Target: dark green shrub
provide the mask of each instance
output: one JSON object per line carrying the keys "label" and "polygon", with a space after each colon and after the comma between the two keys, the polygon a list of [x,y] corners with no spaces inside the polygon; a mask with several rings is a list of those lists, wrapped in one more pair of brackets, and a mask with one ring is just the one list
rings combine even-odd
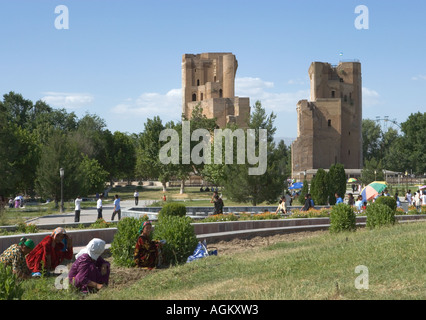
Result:
{"label": "dark green shrub", "polygon": [[0,265],[0,300],[20,300],[25,290],[21,287],[22,283],[18,278],[17,275],[12,272],[12,268],[10,266],[6,267],[2,262]]}
{"label": "dark green shrub", "polygon": [[142,223],[148,220],[148,218],[146,215],[138,219],[131,217],[126,217],[120,220],[117,226],[117,231],[111,244],[111,252],[114,259],[114,262],[121,266],[129,267],[134,265],[133,257],[134,253],[135,246],[139,235],[139,229]]}
{"label": "dark green shrub", "polygon": [[393,210],[387,205],[381,204],[376,202],[372,204],[367,206],[365,213],[366,213],[367,219],[366,225],[368,229],[373,229],[377,227],[388,225],[393,225],[395,222],[395,210]]}
{"label": "dark green shrub", "polygon": [[298,200],[301,205],[304,205],[305,201],[305,195],[309,193],[309,184],[307,180],[306,181],[306,177],[303,182],[303,186],[301,190],[299,195]]}
{"label": "dark green shrub", "polygon": [[336,202],[335,193],[337,193],[343,197],[346,192],[346,177],[345,170],[343,165],[339,163],[330,166],[329,171],[327,175],[328,184],[329,204],[333,206]]}
{"label": "dark green shrub", "polygon": [[191,224],[192,220],[188,217],[172,216],[170,215],[161,217],[156,225],[154,230],[153,239],[160,240],[166,240],[166,244],[164,245],[162,250],[165,263],[175,263],[177,264],[186,262],[187,258],[192,254],[198,242],[194,230],[194,228]]}
{"label": "dark green shrub", "polygon": [[314,201],[316,205],[326,205],[328,202],[328,184],[327,173],[324,169],[320,168],[321,169],[318,169],[317,173],[314,177],[311,182],[311,185],[310,192]]}
{"label": "dark green shrub", "polygon": [[159,221],[163,216],[177,216],[182,217],[186,216],[186,206],[182,204],[173,202],[164,205],[160,211],[158,217]]}
{"label": "dark green shrub", "polygon": [[383,204],[388,206],[393,210],[395,211],[397,208],[397,204],[395,198],[387,196],[379,196],[375,201],[375,203]]}
{"label": "dark green shrub", "polygon": [[332,209],[330,215],[330,227],[329,229],[331,233],[335,233],[345,231],[356,231],[356,216],[352,207],[346,204],[340,203],[342,204],[335,205]]}

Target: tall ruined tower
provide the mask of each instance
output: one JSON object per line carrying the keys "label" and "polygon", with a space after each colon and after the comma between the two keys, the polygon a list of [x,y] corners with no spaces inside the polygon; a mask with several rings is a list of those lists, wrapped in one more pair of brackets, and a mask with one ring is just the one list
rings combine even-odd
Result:
{"label": "tall ruined tower", "polygon": [[210,118],[217,117],[217,125],[222,128],[229,123],[235,123],[241,127],[246,127],[250,111],[249,98],[245,98],[235,97],[235,79],[238,63],[235,56],[231,53],[203,53],[198,55],[190,54],[184,54],[182,60],[182,112],[186,118],[190,119],[193,109],[199,104],[203,110],[203,114]]}
{"label": "tall ruined tower", "polygon": [[357,61],[353,62],[341,62],[338,66],[333,66],[328,63],[316,62],[312,63],[309,69],[311,92],[310,101],[304,100],[299,101],[297,105],[298,123],[298,135],[292,146],[292,165],[293,177],[306,170],[323,168],[328,169],[332,164],[339,163],[344,165],[345,169],[362,169],[362,163],[362,87],[361,64]]}

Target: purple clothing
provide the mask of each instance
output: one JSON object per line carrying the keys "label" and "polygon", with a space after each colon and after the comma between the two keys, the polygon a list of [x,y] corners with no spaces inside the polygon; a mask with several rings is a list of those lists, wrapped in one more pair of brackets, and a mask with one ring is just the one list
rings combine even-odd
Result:
{"label": "purple clothing", "polygon": [[[96,261],[91,258],[88,254],[83,254],[74,262],[69,273],[69,280],[71,284],[78,288],[82,291],[89,291],[88,284],[91,281],[102,284],[108,284],[110,272],[110,264],[101,257],[99,257]],[[107,264],[107,273],[104,275],[101,274],[101,269],[103,264]]]}

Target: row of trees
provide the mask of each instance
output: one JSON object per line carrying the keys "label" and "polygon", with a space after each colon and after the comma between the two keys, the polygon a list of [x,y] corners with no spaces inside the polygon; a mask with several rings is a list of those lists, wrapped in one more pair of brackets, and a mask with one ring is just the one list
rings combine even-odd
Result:
{"label": "row of trees", "polygon": [[346,176],[344,166],[338,163],[331,165],[328,172],[323,169],[318,169],[317,173],[311,181],[310,186],[308,185],[308,181],[305,180],[304,183],[303,188],[299,197],[302,204],[304,203],[304,195],[309,192],[316,205],[328,205],[326,204],[334,205],[336,202],[335,193],[343,197],[346,192]]}
{"label": "row of trees", "polygon": [[[73,112],[69,113],[64,109],[54,109],[42,101],[33,102],[25,99],[19,94],[12,92],[4,95],[0,105],[0,170],[2,178],[0,182],[0,195],[7,197],[19,193],[51,198],[58,202],[60,198],[60,180],[59,169],[64,167],[64,194],[66,199],[102,192],[105,187],[105,182],[117,179],[157,179],[163,183],[164,189],[168,181],[181,180],[181,192],[184,192],[184,181],[193,173],[200,175],[212,184],[224,187],[229,197],[241,201],[251,201],[253,205],[265,201],[275,202],[283,188],[283,177],[290,176],[290,152],[282,140],[276,147],[273,139],[275,114],[267,115],[260,102],[256,102],[248,126],[254,129],[267,129],[267,169],[264,175],[250,176],[248,172],[249,165],[246,157],[245,165],[227,165],[198,163],[185,164],[181,138],[179,149],[179,164],[163,164],[159,158],[160,149],[168,142],[159,140],[160,133],[165,129],[173,129],[182,137],[182,122],[177,123],[171,122],[164,124],[158,116],[147,120],[141,133],[137,134],[129,134],[116,131],[112,133],[107,129],[103,119],[96,115],[88,114],[79,119]],[[184,118],[181,120],[190,121],[190,135],[197,129],[206,129],[212,133],[217,127],[214,119],[207,119],[200,108],[195,108],[190,120]],[[191,141],[190,150],[194,149],[200,142]],[[238,144],[234,143],[235,154]],[[237,184],[244,187],[233,188]],[[259,150],[257,141],[255,150]],[[236,126],[229,126],[233,131]]]}
{"label": "row of trees", "polygon": [[[249,129],[267,129],[266,145],[267,158],[266,171],[263,175],[249,175],[249,169],[257,166],[249,164],[246,152],[244,164],[238,164],[234,157],[234,164],[217,164],[212,159],[211,164],[189,162],[187,165],[183,159],[189,155],[182,153],[183,138],[179,140],[179,162],[166,164],[159,160],[160,150],[170,141],[160,141],[159,136],[164,129],[172,129],[182,138],[183,123],[170,122],[163,124],[159,117],[148,119],[140,133],[136,134],[109,131],[103,119],[96,115],[88,114],[79,119],[73,112],[69,113],[64,109],[54,109],[42,101],[33,102],[25,99],[19,94],[11,92],[4,95],[0,107],[0,194],[6,197],[18,193],[23,193],[53,198],[57,202],[60,196],[60,183],[59,168],[65,168],[64,189],[67,200],[78,195],[83,196],[103,191],[106,181],[112,181],[116,179],[157,179],[162,182],[165,189],[168,181],[177,180],[181,181],[181,192],[184,192],[184,181],[193,173],[201,176],[214,185],[223,187],[224,193],[228,198],[238,201],[249,202],[255,205],[264,201],[276,202],[277,198],[283,191],[286,178],[291,176],[291,150],[281,140],[277,145],[274,141],[276,115],[272,113],[268,115],[258,100],[253,107],[248,123]],[[377,170],[380,175],[382,168],[403,172],[407,170],[422,174],[426,171],[426,156],[424,138],[426,134],[426,114],[418,113],[410,116],[407,121],[401,124],[401,133],[391,129],[384,133],[378,124],[370,120],[363,120],[364,160],[365,172]],[[195,108],[190,120],[182,118],[190,122],[190,134],[199,129],[205,129],[212,133],[216,127],[215,119],[207,119],[200,108]],[[198,148],[203,138],[198,141],[190,141],[190,151]],[[237,137],[233,145],[235,156],[237,153]],[[257,135],[255,151],[259,151],[259,140]],[[326,198],[335,199],[329,195],[335,191],[329,190]],[[211,140],[212,158],[214,153],[214,144]],[[229,125],[228,129],[235,130],[236,125]],[[200,148],[199,153],[203,155],[204,149]],[[315,194],[315,183],[311,192]],[[320,170],[316,176],[322,177]]]}
{"label": "row of trees", "polygon": [[418,112],[409,116],[407,120],[400,125],[401,133],[394,128],[390,128],[384,132],[379,124],[375,121],[367,119],[363,119],[362,128],[364,165],[370,176],[374,176],[374,170],[381,174],[383,169],[399,172],[407,172],[423,176],[426,172],[426,113]]}
{"label": "row of trees", "polygon": [[[214,159],[214,140],[209,141],[212,159],[209,164],[203,162],[186,164],[183,160],[185,156],[182,146],[182,123],[176,124],[172,122],[163,125],[159,117],[147,120],[144,130],[139,136],[139,144],[137,148],[136,176],[145,179],[153,179],[157,178],[162,182],[164,190],[167,182],[176,179],[181,180],[181,192],[183,192],[184,182],[192,172],[197,174],[214,185],[223,187],[223,193],[230,199],[240,202],[250,202],[254,205],[266,201],[275,202],[284,189],[284,179],[291,175],[290,160],[290,152],[282,140],[277,146],[273,138],[275,132],[274,121],[276,117],[273,113],[267,115],[265,110],[259,101],[257,101],[248,120],[248,128],[256,130],[258,135],[260,129],[267,129],[266,145],[267,159],[265,174],[259,175],[249,175],[249,169],[257,166],[249,164],[247,152],[244,156],[244,164],[238,164],[235,158],[238,144],[237,137],[233,142],[234,159],[232,164],[225,164],[225,148],[226,142],[223,137],[222,149],[222,164],[217,163]],[[163,129],[174,129],[180,137],[179,154],[179,164],[164,164],[158,156],[161,150],[169,141],[161,142],[158,138]],[[182,119],[190,122],[190,136],[198,129],[206,129],[212,133],[217,127],[214,119],[207,119],[202,113],[202,109],[194,108],[191,119]],[[190,150],[194,150],[200,145],[201,141],[190,141]],[[259,150],[259,138],[256,137],[255,150]],[[228,125],[228,129],[233,131],[238,128],[233,125]],[[204,156],[204,149],[200,147],[200,154]],[[245,131],[244,144],[247,140],[247,131]]]}
{"label": "row of trees", "polygon": [[58,202],[60,198],[60,181],[59,168],[65,168],[64,189],[66,198],[73,198],[79,195],[83,196],[104,190],[105,182],[115,178],[132,177],[136,160],[134,143],[131,136],[120,132],[111,133],[106,127],[104,120],[96,115],[87,114],[79,120],[73,112],[69,113],[64,109],[54,109],[42,101],[33,102],[25,99],[19,94],[12,92],[4,95],[0,105],[0,195],[6,197],[19,193],[51,198]]}

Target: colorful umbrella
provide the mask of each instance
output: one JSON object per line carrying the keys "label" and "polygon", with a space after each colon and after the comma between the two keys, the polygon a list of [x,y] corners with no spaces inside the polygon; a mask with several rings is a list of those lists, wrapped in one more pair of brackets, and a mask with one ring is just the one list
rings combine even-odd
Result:
{"label": "colorful umbrella", "polygon": [[290,187],[288,188],[292,190],[295,189],[302,189],[303,187],[303,183],[301,182],[297,182],[295,183]]}
{"label": "colorful umbrella", "polygon": [[359,181],[355,178],[349,178],[347,182],[350,183],[357,182]]}
{"label": "colorful umbrella", "polygon": [[362,190],[361,194],[363,198],[363,201],[368,201],[372,199],[387,188],[386,182],[382,181],[374,181],[368,185]]}
{"label": "colorful umbrella", "polygon": [[426,185],[419,187],[419,191],[420,190],[426,189]]}

